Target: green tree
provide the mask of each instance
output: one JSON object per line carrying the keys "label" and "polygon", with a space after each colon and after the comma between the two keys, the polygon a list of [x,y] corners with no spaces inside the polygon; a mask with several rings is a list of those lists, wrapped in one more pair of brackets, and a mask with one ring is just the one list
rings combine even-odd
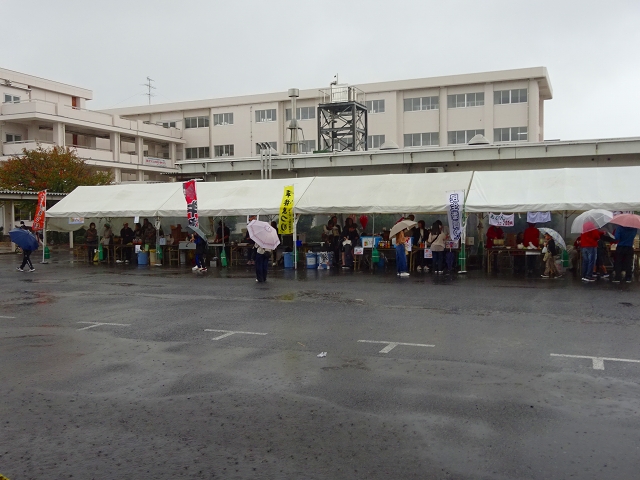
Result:
{"label": "green tree", "polygon": [[69,193],[79,186],[107,185],[113,182],[112,173],[94,170],[78,157],[75,150],[68,147],[57,146],[47,149],[38,144],[38,148],[31,150],[23,149],[23,154],[13,156],[0,165],[0,188],[22,191],[34,191],[47,190],[58,193]]}

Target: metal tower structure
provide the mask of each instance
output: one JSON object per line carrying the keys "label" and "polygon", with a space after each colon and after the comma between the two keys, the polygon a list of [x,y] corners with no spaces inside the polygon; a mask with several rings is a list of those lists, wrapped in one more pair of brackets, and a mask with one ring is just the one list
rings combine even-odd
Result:
{"label": "metal tower structure", "polygon": [[364,91],[352,86],[338,85],[336,80],[331,86],[329,90],[319,90],[324,100],[318,106],[318,138],[320,151],[367,151],[368,122]]}

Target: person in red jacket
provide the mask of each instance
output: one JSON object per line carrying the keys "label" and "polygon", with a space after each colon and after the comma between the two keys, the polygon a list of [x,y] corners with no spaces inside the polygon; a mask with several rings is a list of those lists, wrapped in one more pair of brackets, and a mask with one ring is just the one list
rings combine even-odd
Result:
{"label": "person in red jacket", "polygon": [[[540,232],[536,227],[534,223],[528,223],[528,228],[524,232],[523,240],[523,244],[525,248],[529,248],[531,243],[534,247],[539,248]],[[534,271],[536,259],[539,257],[536,255],[526,255],[526,265],[528,273],[532,274]]]}
{"label": "person in red jacket", "polygon": [[581,240],[582,268],[582,281],[587,282],[594,282],[595,280],[593,273],[596,261],[597,250],[598,242],[602,234],[592,222],[586,222],[583,228],[583,232],[580,238]]}

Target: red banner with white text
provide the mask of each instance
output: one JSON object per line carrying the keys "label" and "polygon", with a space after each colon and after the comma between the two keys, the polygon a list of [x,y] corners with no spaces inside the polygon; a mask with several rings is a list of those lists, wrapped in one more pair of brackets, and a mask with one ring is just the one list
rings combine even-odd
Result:
{"label": "red banner with white text", "polygon": [[46,204],[46,190],[38,192],[38,203],[36,209],[35,215],[32,226],[32,231],[36,232],[44,229],[45,222]]}
{"label": "red banner with white text", "polygon": [[183,183],[183,190],[185,197],[187,205],[187,212],[188,226],[199,227],[198,212],[197,205],[196,180],[191,180]]}

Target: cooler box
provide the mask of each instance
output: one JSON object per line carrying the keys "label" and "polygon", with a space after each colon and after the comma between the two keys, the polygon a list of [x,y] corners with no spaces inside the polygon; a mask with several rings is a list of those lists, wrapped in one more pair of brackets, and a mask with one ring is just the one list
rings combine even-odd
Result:
{"label": "cooler box", "polygon": [[290,268],[290,269],[294,268],[294,263],[293,252],[284,252],[283,256],[284,260],[284,268]]}
{"label": "cooler box", "polygon": [[306,256],[306,261],[307,269],[315,269],[317,265],[317,263],[316,259],[317,255],[314,253],[307,253]]}
{"label": "cooler box", "polygon": [[147,265],[149,264],[149,260],[148,255],[146,252],[142,252],[142,251],[138,253],[137,257],[137,261],[138,265]]}

